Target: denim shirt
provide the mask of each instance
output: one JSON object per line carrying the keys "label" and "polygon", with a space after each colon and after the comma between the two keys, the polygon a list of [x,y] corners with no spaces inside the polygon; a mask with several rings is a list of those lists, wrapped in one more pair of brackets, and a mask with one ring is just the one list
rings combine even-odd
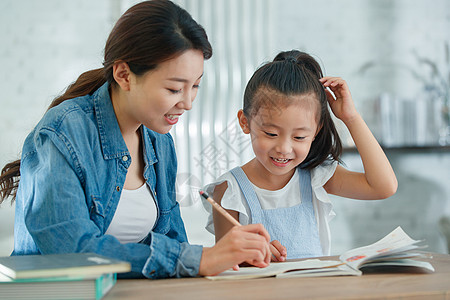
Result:
{"label": "denim shirt", "polygon": [[23,149],[20,170],[20,182],[16,197],[16,204],[14,234],[14,255],[86,252],[92,252],[130,262],[132,269],[127,277],[142,277],[155,278],[197,276],[202,252],[202,246],[189,245],[175,194],[175,183],[177,163],[173,140],[170,134],[158,134],[141,125],[145,166],[144,175],[146,182],[155,196],[158,208],[158,218],[155,226],[145,239],[139,243],[122,244],[114,237],[105,233],[115,213],[131,160],[130,154],[122,137],[109,94],[109,83],[105,84],[92,94],[65,101],[47,112],[37,126],[26,138]]}

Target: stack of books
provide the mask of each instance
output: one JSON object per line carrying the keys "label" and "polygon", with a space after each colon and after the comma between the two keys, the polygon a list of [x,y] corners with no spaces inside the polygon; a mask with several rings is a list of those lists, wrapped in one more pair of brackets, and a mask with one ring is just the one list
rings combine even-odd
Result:
{"label": "stack of books", "polygon": [[131,269],[130,263],[91,253],[71,253],[69,254],[35,255],[0,257],[0,299],[100,299],[116,284],[116,273],[129,272]]}

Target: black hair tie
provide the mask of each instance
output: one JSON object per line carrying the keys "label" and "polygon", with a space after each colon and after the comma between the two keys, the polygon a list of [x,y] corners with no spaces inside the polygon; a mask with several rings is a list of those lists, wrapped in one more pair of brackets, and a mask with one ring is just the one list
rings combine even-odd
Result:
{"label": "black hair tie", "polygon": [[287,62],[290,62],[294,64],[297,64],[297,60],[293,57],[289,57],[285,58],[286,63]]}

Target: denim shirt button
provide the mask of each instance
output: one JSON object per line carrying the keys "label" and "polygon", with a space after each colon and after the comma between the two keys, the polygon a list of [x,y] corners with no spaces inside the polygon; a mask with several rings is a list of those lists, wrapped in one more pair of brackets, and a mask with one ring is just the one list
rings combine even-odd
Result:
{"label": "denim shirt button", "polygon": [[120,192],[120,186],[117,186],[116,188],[117,192]]}
{"label": "denim shirt button", "polygon": [[126,162],[127,160],[128,162],[128,155],[127,157],[126,155],[122,157],[122,160]]}

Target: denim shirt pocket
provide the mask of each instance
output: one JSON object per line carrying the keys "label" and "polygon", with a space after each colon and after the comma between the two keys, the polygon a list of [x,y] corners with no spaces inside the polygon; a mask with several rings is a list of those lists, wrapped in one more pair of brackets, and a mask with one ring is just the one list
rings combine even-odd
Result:
{"label": "denim shirt pocket", "polygon": [[91,200],[89,204],[89,209],[90,219],[103,231],[104,218],[105,218],[104,212],[104,208],[100,197],[93,195],[91,195]]}
{"label": "denim shirt pocket", "polygon": [[167,234],[169,231],[171,227],[170,225],[171,217],[171,209],[167,210],[160,210],[160,212],[159,219],[157,224],[153,230],[155,232],[163,234]]}

